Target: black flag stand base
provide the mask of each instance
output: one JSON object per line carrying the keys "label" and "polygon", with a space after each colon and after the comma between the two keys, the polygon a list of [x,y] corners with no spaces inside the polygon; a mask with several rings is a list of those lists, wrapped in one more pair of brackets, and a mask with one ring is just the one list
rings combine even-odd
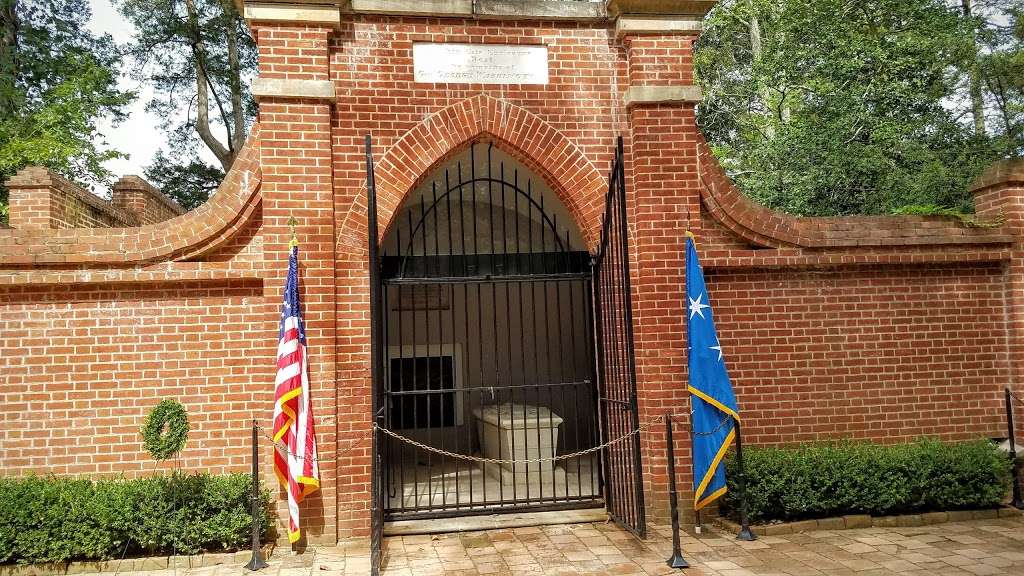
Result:
{"label": "black flag stand base", "polygon": [[1022,501],[1019,472],[1020,468],[1017,461],[1013,407],[1012,401],[1013,401],[1011,390],[1008,386],[1005,390],[1005,401],[1008,431],[1009,455],[1012,468],[1012,498],[1011,505],[1018,509],[1024,509],[1024,501]]}
{"label": "black flag stand base", "polygon": [[251,571],[256,571],[269,566],[263,557],[260,542],[260,536],[259,517],[260,509],[258,463],[258,427],[257,422],[254,418],[252,425],[252,502],[251,506],[252,520],[252,556],[250,561],[243,567]]}
{"label": "black flag stand base", "polygon": [[736,447],[737,451],[738,477],[741,504],[740,509],[740,515],[741,529],[737,535],[737,539],[743,541],[753,541],[757,539],[756,534],[751,530],[748,520],[748,507],[746,485],[745,469],[743,458],[741,432],[741,426],[738,419],[734,419]]}
{"label": "black flag stand base", "polygon": [[670,487],[670,499],[672,527],[673,549],[672,555],[666,562],[669,567],[679,569],[691,567],[681,554],[680,531],[678,508],[678,498],[676,484],[673,433],[671,413],[665,413],[666,429],[668,472]]}

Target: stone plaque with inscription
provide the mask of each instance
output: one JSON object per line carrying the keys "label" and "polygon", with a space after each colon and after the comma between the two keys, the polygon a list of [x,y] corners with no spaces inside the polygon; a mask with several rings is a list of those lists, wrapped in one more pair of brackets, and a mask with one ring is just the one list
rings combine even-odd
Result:
{"label": "stone plaque with inscription", "polygon": [[548,60],[547,47],[538,45],[505,45],[438,43],[413,43],[414,76],[415,82],[432,83],[520,84],[548,84]]}

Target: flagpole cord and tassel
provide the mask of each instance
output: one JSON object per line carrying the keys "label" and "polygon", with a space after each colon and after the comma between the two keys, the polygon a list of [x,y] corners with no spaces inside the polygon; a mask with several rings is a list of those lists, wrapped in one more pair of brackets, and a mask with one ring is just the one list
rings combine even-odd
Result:
{"label": "flagpole cord and tassel", "polygon": [[737,464],[738,470],[738,485],[740,493],[740,517],[741,529],[737,535],[737,539],[743,541],[753,541],[757,539],[756,535],[749,526],[748,515],[748,498],[746,486],[746,472],[743,458],[742,445],[741,424],[738,419],[734,419],[736,451]]}
{"label": "flagpole cord and tassel", "polygon": [[682,555],[680,539],[680,523],[679,518],[674,449],[672,417],[672,413],[666,413],[664,417],[666,425],[667,459],[668,474],[669,478],[673,549],[672,555],[666,562],[669,567],[679,569],[691,567]]}
{"label": "flagpole cord and tassel", "polygon": [[289,251],[298,246],[298,242],[296,232],[297,221],[294,216],[290,216],[288,221],[288,225],[290,229]]}

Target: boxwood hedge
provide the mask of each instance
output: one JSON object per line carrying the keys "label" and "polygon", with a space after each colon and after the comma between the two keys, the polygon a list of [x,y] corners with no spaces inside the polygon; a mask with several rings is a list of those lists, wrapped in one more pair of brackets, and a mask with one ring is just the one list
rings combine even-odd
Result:
{"label": "boxwood hedge", "polygon": [[[1009,489],[1011,464],[1008,457],[988,440],[959,443],[946,443],[931,439],[923,439],[912,443],[888,445],[844,441],[813,444],[790,448],[762,447],[744,447],[750,520],[755,523],[831,517],[848,514],[888,515],[919,512],[996,507],[1006,498]],[[731,451],[726,461],[729,490],[722,503],[723,510],[734,517],[739,505],[735,453]]]}
{"label": "boxwood hedge", "polygon": [[[0,563],[48,563],[72,560],[97,560],[144,554],[192,554],[204,551],[225,551],[243,548],[251,543],[251,480],[248,474],[215,476],[203,473],[189,475],[176,473],[132,480],[97,480],[49,477],[0,478]],[[269,526],[269,492],[262,493],[262,528]]]}

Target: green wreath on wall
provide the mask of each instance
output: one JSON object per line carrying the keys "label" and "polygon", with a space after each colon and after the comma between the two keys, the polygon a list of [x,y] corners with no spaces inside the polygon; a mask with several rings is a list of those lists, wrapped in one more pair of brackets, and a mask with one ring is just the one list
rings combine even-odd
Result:
{"label": "green wreath on wall", "polygon": [[144,448],[155,460],[164,460],[173,456],[182,450],[186,443],[189,430],[189,423],[185,409],[181,403],[173,399],[165,399],[160,402],[147,416],[142,426],[141,431],[144,441]]}

